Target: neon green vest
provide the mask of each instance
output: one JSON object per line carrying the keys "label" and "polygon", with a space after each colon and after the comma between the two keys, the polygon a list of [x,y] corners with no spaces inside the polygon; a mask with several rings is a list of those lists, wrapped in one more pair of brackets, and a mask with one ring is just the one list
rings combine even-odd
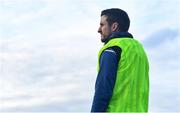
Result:
{"label": "neon green vest", "polygon": [[[113,46],[117,46],[121,48],[122,52],[121,53],[120,62],[119,60],[118,66],[116,80],[115,85],[113,90],[113,94],[107,109],[107,112],[146,112],[148,111],[148,107],[149,87],[149,76],[148,74],[149,70],[149,66],[147,57],[145,52],[142,46],[139,42],[134,39],[126,37],[122,37],[124,38],[119,38],[111,39],[108,43],[103,46],[99,52],[99,63],[100,61],[100,57],[103,51],[108,48]],[[98,63],[98,72],[100,64]]]}

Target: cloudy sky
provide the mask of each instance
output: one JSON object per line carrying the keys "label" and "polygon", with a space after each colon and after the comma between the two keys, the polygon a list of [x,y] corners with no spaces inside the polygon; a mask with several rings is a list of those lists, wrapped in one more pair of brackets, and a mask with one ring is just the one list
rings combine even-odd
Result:
{"label": "cloudy sky", "polygon": [[95,79],[97,75],[96,71],[97,55],[98,51],[102,45],[99,34],[97,32],[99,25],[100,13],[103,9],[115,7],[124,9],[129,14],[131,21],[131,26],[129,31],[133,34],[135,38],[143,44],[148,56],[150,64],[150,87],[149,110],[151,112],[175,112],[180,111],[178,107],[180,103],[180,64],[180,53],[178,49],[180,49],[180,7],[180,0],[153,0],[149,1],[141,0],[60,0],[0,0],[0,111],[64,111],[75,111],[79,112],[84,111],[90,111],[94,90]]}

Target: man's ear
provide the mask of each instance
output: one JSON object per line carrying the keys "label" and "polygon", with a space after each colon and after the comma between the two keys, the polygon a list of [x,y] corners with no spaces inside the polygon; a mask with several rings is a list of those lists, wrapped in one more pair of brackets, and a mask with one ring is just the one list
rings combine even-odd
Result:
{"label": "man's ear", "polygon": [[114,22],[111,27],[112,32],[118,31],[118,23],[116,22]]}

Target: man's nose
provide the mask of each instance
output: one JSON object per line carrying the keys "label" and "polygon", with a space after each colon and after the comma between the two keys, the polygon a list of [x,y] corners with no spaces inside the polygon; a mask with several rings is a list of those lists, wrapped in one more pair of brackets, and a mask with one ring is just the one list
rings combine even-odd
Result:
{"label": "man's nose", "polygon": [[98,33],[101,33],[101,30],[99,26]]}

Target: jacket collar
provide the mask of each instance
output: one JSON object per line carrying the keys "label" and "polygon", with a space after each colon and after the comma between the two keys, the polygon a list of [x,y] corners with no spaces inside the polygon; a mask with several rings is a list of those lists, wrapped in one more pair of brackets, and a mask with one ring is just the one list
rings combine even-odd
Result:
{"label": "jacket collar", "polygon": [[128,32],[112,32],[105,42],[104,44],[108,43],[111,39],[118,38],[133,38],[132,34],[131,34]]}

